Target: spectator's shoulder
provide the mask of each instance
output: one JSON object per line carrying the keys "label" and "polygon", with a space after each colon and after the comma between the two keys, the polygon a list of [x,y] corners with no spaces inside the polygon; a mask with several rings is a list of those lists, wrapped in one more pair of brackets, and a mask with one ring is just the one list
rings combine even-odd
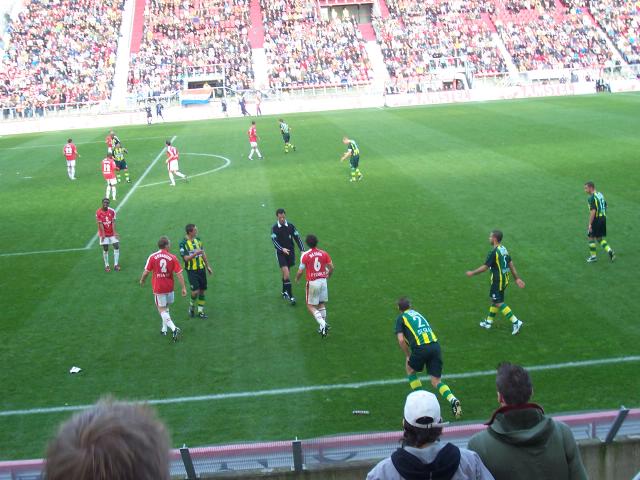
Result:
{"label": "spectator's shoulder", "polygon": [[392,461],[390,457],[389,457],[379,462],[367,475],[366,480],[402,480],[399,474],[393,465]]}

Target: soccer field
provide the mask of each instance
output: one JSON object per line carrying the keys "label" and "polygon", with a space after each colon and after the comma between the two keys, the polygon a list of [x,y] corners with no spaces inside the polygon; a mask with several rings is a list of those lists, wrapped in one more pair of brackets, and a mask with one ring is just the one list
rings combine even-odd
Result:
{"label": "soccer field", "polygon": [[[118,186],[118,228],[121,238],[121,272],[104,273],[94,217],[105,191],[99,163],[104,156],[104,130],[72,131],[80,155],[75,183],[67,178],[62,148],[69,134],[60,132],[0,138],[0,309],[2,321],[0,424],[0,459],[40,457],[57,424],[71,414],[58,407],[90,404],[105,394],[135,400],[169,400],[157,406],[176,446],[317,436],[326,434],[399,429],[402,404],[409,389],[394,332],[397,297],[407,294],[431,323],[443,347],[444,377],[463,404],[463,421],[485,420],[496,406],[494,376],[483,374],[505,359],[528,366],[558,366],[533,372],[535,399],[550,413],[640,405],[639,232],[640,95],[623,94],[400,109],[380,109],[288,115],[297,152],[284,154],[276,116],[256,118],[263,160],[248,161],[247,118],[115,128],[127,149],[133,183]],[[186,223],[196,223],[214,269],[207,295],[208,320],[187,319],[187,300],[178,296],[171,315],[185,333],[179,344],[159,335],[161,323],[149,286],[137,285],[144,263],[161,235],[169,235],[175,254]],[[329,283],[329,337],[322,340],[302,302],[292,308],[280,298],[281,281],[269,233],[279,206],[303,234],[315,233],[337,268]],[[489,250],[488,232],[498,227],[527,288],[509,287],[505,300],[525,323],[516,338],[501,316],[488,332],[478,326],[488,307],[489,274],[467,279],[465,271],[480,266]],[[618,258],[611,264],[599,248],[599,262],[587,265],[587,203],[582,184],[592,179],[608,200],[608,239]],[[170,188],[164,161],[164,139],[175,137],[181,168],[192,180]],[[339,163],[345,133],[360,144],[363,182],[348,183],[348,162]],[[353,416],[353,409],[370,409],[371,416]],[[78,375],[67,373],[74,364],[84,370]],[[589,366],[557,365],[590,360]],[[448,406],[442,403],[446,420],[452,420]],[[303,283],[293,289],[303,299]]]}

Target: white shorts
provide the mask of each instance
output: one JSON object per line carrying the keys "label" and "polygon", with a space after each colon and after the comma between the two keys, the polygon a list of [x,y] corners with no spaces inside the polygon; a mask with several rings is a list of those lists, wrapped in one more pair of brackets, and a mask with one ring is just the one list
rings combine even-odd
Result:
{"label": "white shorts", "polygon": [[76,165],[76,160],[67,160],[67,163],[68,167],[75,167]]}
{"label": "white shorts", "polygon": [[117,184],[117,179],[115,178],[111,178],[113,179],[106,179],[107,185],[110,186],[116,186]]}
{"label": "white shorts", "polygon": [[306,287],[306,303],[310,305],[317,305],[328,301],[328,295],[327,278],[322,278],[316,280],[308,281]]}
{"label": "white shorts", "polygon": [[170,172],[174,172],[179,171],[178,161],[177,160],[173,160],[168,163],[168,169]]}
{"label": "white shorts", "polygon": [[112,154],[113,152],[113,151],[112,147],[107,147],[107,152],[108,154]]}
{"label": "white shorts", "polygon": [[161,294],[154,294],[156,306],[159,307],[167,307],[174,303],[174,292],[169,292],[171,293]]}
{"label": "white shorts", "polygon": [[111,245],[119,242],[119,239],[115,236],[107,236],[109,237],[104,237],[100,239],[100,245]]}
{"label": "white shorts", "polygon": [[253,148],[258,148],[258,143],[256,142],[250,142],[250,146]]}

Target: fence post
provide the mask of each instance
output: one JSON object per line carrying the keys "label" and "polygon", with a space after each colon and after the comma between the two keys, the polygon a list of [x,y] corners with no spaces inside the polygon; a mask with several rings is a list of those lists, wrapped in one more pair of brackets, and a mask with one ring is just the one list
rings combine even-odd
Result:
{"label": "fence post", "polygon": [[294,440],[292,443],[292,451],[293,457],[294,471],[298,473],[303,471],[303,457],[301,445],[301,440]]}
{"label": "fence post", "polygon": [[606,444],[610,444],[613,440],[617,434],[620,428],[624,422],[630,410],[622,405],[621,408],[616,419],[610,429],[606,437],[605,442]]}
{"label": "fence post", "polygon": [[189,450],[184,444],[180,451],[180,452],[185,469],[186,473],[186,480],[196,480],[199,478],[196,474],[195,470]]}

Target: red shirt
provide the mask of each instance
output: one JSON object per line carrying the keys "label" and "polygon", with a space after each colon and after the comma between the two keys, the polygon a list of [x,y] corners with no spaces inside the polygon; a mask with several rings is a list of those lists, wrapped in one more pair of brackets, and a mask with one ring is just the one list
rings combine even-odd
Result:
{"label": "red shirt", "polygon": [[72,143],[67,143],[63,148],[63,152],[67,160],[67,161],[71,161],[76,160],[77,155],[77,151],[76,146]]}
{"label": "red shirt", "polygon": [[152,273],[152,286],[154,294],[164,294],[173,292],[174,288],[174,282],[173,273],[182,273],[182,267],[180,262],[177,257],[166,250],[159,250],[148,257],[145,267],[145,270]]}
{"label": "red shirt", "polygon": [[107,157],[102,160],[101,164],[103,176],[105,180],[116,179],[116,166],[115,161],[111,158]]}
{"label": "red shirt", "polygon": [[167,149],[166,154],[167,152],[167,158],[166,162],[168,163],[171,161],[180,159],[179,158],[179,154],[175,146],[168,146]]}
{"label": "red shirt", "polygon": [[105,141],[106,145],[110,148],[112,148],[113,144],[113,137],[110,133],[105,139]]}
{"label": "red shirt", "polygon": [[255,125],[252,125],[248,131],[248,135],[250,143],[251,142],[257,142],[257,133]]}
{"label": "red shirt", "polygon": [[[114,236],[114,227],[116,216],[115,210],[109,207],[105,212],[101,207],[96,212],[96,218],[97,222],[102,223],[105,237],[109,237]],[[98,234],[100,234],[100,230],[98,230]]]}
{"label": "red shirt", "polygon": [[301,257],[301,265],[304,265],[306,272],[306,277],[307,281],[310,281],[328,277],[327,264],[332,262],[331,258],[327,252],[316,248],[313,248],[305,252]]}

